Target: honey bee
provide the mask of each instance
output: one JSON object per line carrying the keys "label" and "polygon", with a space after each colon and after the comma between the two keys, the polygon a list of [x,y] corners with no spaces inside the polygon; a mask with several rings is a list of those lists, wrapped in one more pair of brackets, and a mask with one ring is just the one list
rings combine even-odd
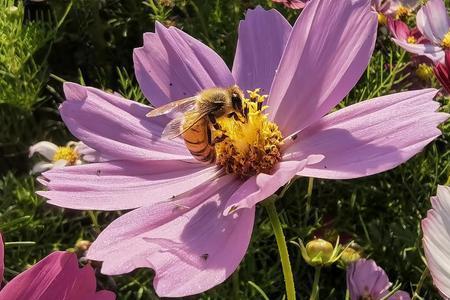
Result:
{"label": "honey bee", "polygon": [[162,138],[173,139],[180,136],[184,139],[187,148],[196,159],[203,162],[215,162],[215,153],[214,147],[215,143],[222,141],[226,138],[226,134],[222,132],[222,135],[213,138],[212,130],[220,131],[221,129],[217,119],[223,116],[232,117],[238,120],[242,117],[245,117],[245,111],[243,103],[244,95],[241,89],[235,85],[228,88],[211,88],[203,90],[195,96],[175,101],[154,109],[147,114],[147,117],[154,117],[169,114],[179,114],[167,124],[162,133]]}

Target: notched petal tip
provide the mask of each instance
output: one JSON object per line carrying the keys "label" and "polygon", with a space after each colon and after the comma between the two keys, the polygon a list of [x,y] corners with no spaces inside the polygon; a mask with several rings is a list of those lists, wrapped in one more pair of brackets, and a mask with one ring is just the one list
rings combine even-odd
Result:
{"label": "notched petal tip", "polygon": [[76,83],[70,82],[66,82],[63,86],[64,92],[66,99],[67,100],[71,101],[72,100],[78,101],[82,101],[86,99],[87,97],[87,88],[83,86]]}

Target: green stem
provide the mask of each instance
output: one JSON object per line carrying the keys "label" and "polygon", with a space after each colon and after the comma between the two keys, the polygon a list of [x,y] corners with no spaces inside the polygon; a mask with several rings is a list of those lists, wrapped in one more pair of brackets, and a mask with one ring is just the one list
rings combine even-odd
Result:
{"label": "green stem", "polygon": [[295,300],[296,296],[293,275],[289,259],[289,255],[284,234],[282,228],[276,208],[274,199],[269,199],[264,203],[273,229],[277,244],[282,266],[285,283],[286,293],[288,300]]}
{"label": "green stem", "polygon": [[419,295],[422,287],[424,283],[424,282],[428,275],[428,269],[426,266],[424,270],[422,273],[411,300],[420,299],[421,299]]}
{"label": "green stem", "polygon": [[5,242],[4,245],[8,247],[9,246],[23,246],[34,245],[37,243],[33,241],[19,241],[17,242]]}
{"label": "green stem", "polygon": [[319,283],[321,271],[321,267],[320,266],[315,268],[315,272],[313,285],[310,297],[310,300],[318,300],[319,292]]}
{"label": "green stem", "polygon": [[308,185],[306,199],[305,219],[305,225],[308,221],[311,208],[311,203],[312,193],[314,182],[314,178],[310,177],[308,180]]}
{"label": "green stem", "polygon": [[101,232],[100,228],[97,218],[97,214],[93,211],[88,211],[88,213],[91,219],[93,226],[94,230],[97,234]]}

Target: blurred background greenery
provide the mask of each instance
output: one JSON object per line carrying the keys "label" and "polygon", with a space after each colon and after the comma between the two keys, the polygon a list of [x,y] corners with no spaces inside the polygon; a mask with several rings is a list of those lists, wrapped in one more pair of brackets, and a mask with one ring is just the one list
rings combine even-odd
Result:
{"label": "blurred background greenery", "polygon": [[[265,0],[172,0],[99,0],[55,0],[43,2],[0,0],[0,229],[7,242],[34,242],[6,246],[6,280],[54,250],[72,248],[78,239],[94,240],[97,232],[88,213],[51,207],[35,194],[38,184],[29,173],[33,161],[28,158],[28,147],[37,141],[49,140],[62,145],[72,138],[60,119],[57,108],[63,100],[62,81],[71,81],[121,93],[127,98],[145,102],[133,75],[132,49],[142,45],[142,33],[153,30],[155,21],[182,29],[217,51],[231,67],[237,38],[237,27],[246,10],[259,4],[266,8],[276,7],[293,23],[299,13]],[[339,235],[346,241],[354,240],[362,247],[365,256],[375,259],[387,272],[392,281],[402,281],[402,288],[412,294],[425,268],[422,256],[420,221],[430,207],[429,197],[435,193],[437,184],[446,184],[449,176],[449,125],[443,125],[443,136],[410,161],[395,170],[364,179],[349,181],[315,180],[311,198],[306,198],[308,178],[300,179],[277,205],[281,214],[287,240],[296,241],[300,238],[307,241],[317,235],[332,241]],[[198,299],[282,299],[284,291],[283,279],[274,237],[265,210],[257,209],[257,220],[250,248],[238,271],[222,285],[202,295],[189,298]],[[409,56],[390,42],[385,29],[380,27],[376,50],[368,70],[352,93],[341,103],[341,107],[372,97],[409,89],[436,86],[435,79],[421,79],[416,74],[416,66],[409,62]],[[119,299],[157,299],[151,284],[153,275],[152,270],[138,270],[130,274],[109,278],[99,275],[99,284],[116,291]],[[345,294],[345,270],[332,266],[322,271],[320,299],[343,299]],[[312,284],[314,269],[304,264],[297,246],[288,244],[300,300],[308,296]],[[121,213],[94,213],[102,229]],[[421,293],[423,299],[433,299],[437,296],[428,277]],[[443,110],[448,111],[448,97],[440,95]]]}

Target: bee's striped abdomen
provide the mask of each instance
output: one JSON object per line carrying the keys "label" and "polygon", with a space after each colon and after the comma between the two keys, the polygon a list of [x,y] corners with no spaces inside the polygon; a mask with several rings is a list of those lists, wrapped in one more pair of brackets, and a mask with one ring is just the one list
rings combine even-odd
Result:
{"label": "bee's striped abdomen", "polygon": [[200,120],[196,123],[190,128],[182,134],[187,148],[194,157],[198,160],[204,162],[214,162],[215,158],[215,149],[213,145],[211,145],[211,132],[206,117]]}

